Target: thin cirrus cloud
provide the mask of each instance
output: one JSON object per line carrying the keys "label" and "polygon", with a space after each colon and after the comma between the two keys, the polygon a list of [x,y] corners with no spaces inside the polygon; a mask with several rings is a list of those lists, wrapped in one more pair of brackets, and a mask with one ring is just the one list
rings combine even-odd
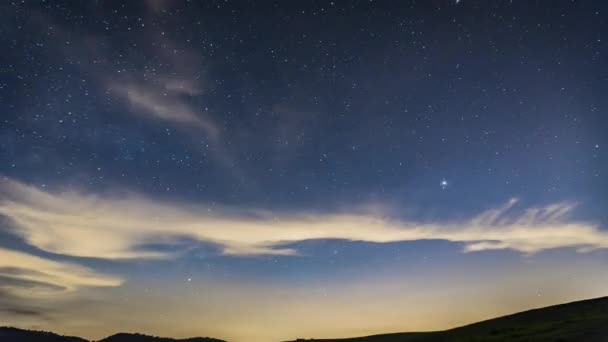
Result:
{"label": "thin cirrus cloud", "polygon": [[29,298],[34,297],[38,298],[47,297],[51,298],[60,294],[69,293],[84,287],[110,287],[119,286],[123,282],[120,278],[96,272],[86,267],[67,262],[56,261],[14,250],[0,248],[0,277],[2,281],[0,285],[0,291],[13,297]]}
{"label": "thin cirrus cloud", "polygon": [[134,82],[123,84],[122,82],[112,81],[107,82],[107,86],[114,94],[127,102],[136,114],[170,122],[177,125],[181,125],[204,130],[208,138],[212,142],[217,143],[219,139],[219,129],[213,121],[194,109],[183,97],[200,94],[200,90],[195,85],[192,80],[182,79],[177,79],[162,79],[157,82],[153,83],[142,84]]}
{"label": "thin cirrus cloud", "polygon": [[174,256],[172,252],[147,250],[141,247],[147,244],[170,243],[184,237],[197,241],[214,243],[221,246],[224,254],[241,255],[256,255],[267,254],[286,255],[297,254],[296,250],[284,246],[288,244],[311,239],[339,239],[380,243],[434,239],[445,240],[464,244],[464,249],[469,252],[500,249],[510,249],[526,253],[533,253],[553,248],[572,247],[582,250],[608,248],[608,233],[591,224],[569,220],[568,216],[574,208],[573,204],[561,203],[518,211],[514,209],[515,199],[500,207],[485,211],[461,222],[447,223],[419,223],[385,218],[379,215],[356,213],[275,215],[258,211],[249,211],[242,215],[236,215],[228,211],[216,213],[196,204],[163,202],[133,194],[118,196],[108,195],[100,196],[71,191],[65,192],[49,192],[9,179],[0,182],[0,193],[4,199],[0,203],[0,213],[13,221],[17,233],[32,245],[50,252],[74,256],[116,259],[141,258],[165,258]]}
{"label": "thin cirrus cloud", "polygon": [[131,108],[130,114],[143,118],[162,121],[178,127],[198,129],[202,130],[211,143],[218,144],[220,137],[220,129],[215,120],[205,111],[193,104],[193,99],[204,94],[204,89],[207,84],[205,75],[206,69],[202,62],[203,58],[191,50],[180,48],[169,40],[161,37],[158,42],[149,42],[157,33],[152,32],[142,37],[149,47],[151,53],[158,57],[162,62],[162,72],[156,71],[157,66],[150,65],[143,63],[131,69],[126,69],[119,73],[108,75],[104,73],[98,73],[99,79],[110,93],[122,100]]}
{"label": "thin cirrus cloud", "polygon": [[[136,117],[164,122],[179,128],[201,129],[205,134],[211,144],[219,143],[220,130],[216,121],[209,113],[194,105],[191,100],[195,97],[202,95],[207,84],[205,74],[207,68],[203,61],[203,57],[193,50],[180,46],[166,37],[159,31],[151,29],[144,30],[132,39],[133,45],[139,48],[119,53],[122,42],[108,39],[98,35],[86,35],[68,30],[40,13],[32,23],[41,27],[53,26],[55,34],[50,37],[49,45],[61,47],[58,51],[64,58],[75,60],[84,73],[101,86],[105,94],[111,94],[132,109],[127,113]],[[164,8],[164,1],[148,1],[149,8]],[[139,56],[142,52],[155,57],[152,64]],[[66,35],[72,37],[72,43],[66,45],[63,40]],[[120,64],[123,59],[129,60],[131,64]],[[55,56],[56,49],[50,52]]]}

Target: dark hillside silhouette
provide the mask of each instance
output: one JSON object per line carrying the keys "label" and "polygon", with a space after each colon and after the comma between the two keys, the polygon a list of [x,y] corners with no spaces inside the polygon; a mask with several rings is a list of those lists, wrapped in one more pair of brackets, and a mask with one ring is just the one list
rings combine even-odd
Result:
{"label": "dark hillside silhouette", "polygon": [[98,342],[225,342],[225,341],[218,339],[206,337],[197,337],[182,339],[175,339],[162,337],[158,337],[141,334],[123,333],[120,333],[107,337]]}
{"label": "dark hillside silhouette", "polygon": [[580,301],[531,310],[480,322],[457,328],[443,331],[420,333],[400,333],[376,335],[363,337],[340,339],[300,339],[300,341],[381,342],[484,342],[512,341],[527,342],[608,342],[608,296],[595,299]]}
{"label": "dark hillside silhouette", "polygon": [[[501,341],[542,342],[608,342],[608,297],[580,301],[531,310],[480,322],[449,330],[432,332],[396,333],[340,339],[299,339],[296,341],[377,342],[495,342]],[[0,342],[86,342],[87,340],[78,337],[62,336],[50,332],[25,330],[11,327],[1,327],[0,332]],[[206,337],[198,337],[183,339],[176,339],[128,333],[119,333],[103,339],[97,342],[223,342],[223,340]]]}
{"label": "dark hillside silhouette", "polygon": [[0,341],[5,342],[77,342],[87,342],[87,340],[78,337],[66,336],[62,336],[51,332],[41,331],[36,331],[20,329],[11,327],[0,327]]}
{"label": "dark hillside silhouette", "polygon": [[[0,327],[0,342],[88,342],[88,340],[77,337],[63,336],[51,332],[27,330],[10,327]],[[226,342],[219,339],[204,337],[197,337],[182,339],[176,339],[151,336],[141,334],[119,333],[103,339],[97,342]]]}

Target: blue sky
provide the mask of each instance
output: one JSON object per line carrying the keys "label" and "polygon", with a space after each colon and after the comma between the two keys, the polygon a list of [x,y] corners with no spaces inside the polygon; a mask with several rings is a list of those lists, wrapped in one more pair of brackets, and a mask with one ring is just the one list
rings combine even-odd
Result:
{"label": "blue sky", "polygon": [[124,330],[174,336],[207,335],[234,340],[263,341],[305,337],[337,337],[397,331],[440,329],[532,307],[605,294],[608,205],[605,62],[606,5],[598,1],[511,2],[440,1],[418,2],[195,3],[153,0],[121,4],[114,1],[2,4],[0,95],[0,319],[13,325],[97,338]]}

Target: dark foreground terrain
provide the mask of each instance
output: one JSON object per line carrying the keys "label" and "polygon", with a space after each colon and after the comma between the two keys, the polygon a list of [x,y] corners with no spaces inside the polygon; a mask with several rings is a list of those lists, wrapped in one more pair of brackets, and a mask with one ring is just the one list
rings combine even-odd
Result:
{"label": "dark foreground terrain", "polygon": [[445,331],[418,333],[402,333],[386,334],[344,339],[321,339],[307,340],[301,339],[298,341],[329,341],[352,342],[439,342],[448,341],[452,342],[511,341],[529,342],[538,341],[563,342],[570,341],[601,342],[608,341],[608,296],[595,299],[580,301],[532,310],[492,319]]}
{"label": "dark foreground terrain", "polygon": [[[9,327],[0,327],[0,342],[85,342],[89,341],[78,337],[67,336],[63,336],[48,332],[26,330]],[[150,336],[141,334],[119,333],[97,341],[100,342],[226,342],[222,340],[205,337],[199,337],[183,339],[176,339]]]}
{"label": "dark foreground terrain", "polygon": [[[396,333],[344,339],[301,339],[297,341],[377,342],[434,342],[453,341],[457,342],[506,341],[532,342],[539,341],[562,342],[570,341],[601,342],[608,342],[608,297],[594,299],[575,302],[527,311],[481,322],[445,331],[416,333]],[[0,342],[7,342],[25,341],[30,342],[86,342],[86,340],[78,337],[63,336],[48,332],[34,331],[5,327],[0,329]],[[210,338],[170,339],[137,334],[130,334],[120,333],[101,340],[98,342],[221,342],[222,340]]]}

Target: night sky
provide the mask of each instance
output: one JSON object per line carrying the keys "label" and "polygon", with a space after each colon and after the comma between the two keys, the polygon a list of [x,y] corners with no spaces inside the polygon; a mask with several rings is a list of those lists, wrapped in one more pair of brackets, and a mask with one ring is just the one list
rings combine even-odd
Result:
{"label": "night sky", "polygon": [[339,337],[447,328],[521,310],[578,299],[607,295],[608,273],[608,5],[607,1],[280,1],[3,1],[0,8],[0,323],[98,339],[122,330],[177,337],[202,335],[238,341],[276,341],[299,337]]}

